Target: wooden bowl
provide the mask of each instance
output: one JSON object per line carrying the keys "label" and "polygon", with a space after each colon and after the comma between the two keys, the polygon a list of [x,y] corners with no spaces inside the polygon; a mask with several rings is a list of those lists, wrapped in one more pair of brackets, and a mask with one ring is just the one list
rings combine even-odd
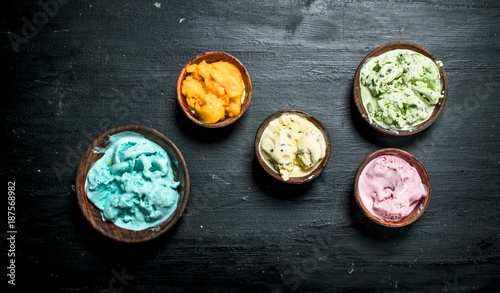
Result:
{"label": "wooden bowl", "polygon": [[373,128],[378,131],[389,135],[398,136],[408,136],[423,131],[435,122],[443,110],[447,99],[448,91],[448,83],[446,74],[442,65],[439,69],[443,86],[444,95],[436,105],[431,115],[428,119],[417,125],[411,130],[400,130],[396,131],[391,129],[388,129],[378,124],[374,121],[370,121],[368,114],[363,104],[361,96],[360,77],[360,72],[365,63],[369,58],[378,56],[386,52],[398,49],[405,49],[414,51],[423,55],[437,62],[439,61],[429,50],[419,45],[409,42],[397,41],[399,42],[394,42],[385,44],[376,48],[367,55],[361,62],[356,71],[353,82],[353,95],[356,106],[364,120]]}
{"label": "wooden bowl", "polygon": [[[356,202],[366,216],[375,222],[383,226],[390,227],[400,227],[408,225],[417,220],[423,213],[429,204],[431,192],[431,185],[428,173],[418,159],[409,153],[399,149],[391,148],[385,148],[377,151],[367,156],[360,164],[356,172],[354,182],[354,194]],[[416,169],[423,183],[427,188],[427,195],[419,200],[419,202],[411,212],[405,218],[395,221],[389,221],[381,219],[371,213],[366,207],[361,200],[358,185],[360,176],[365,167],[374,159],[384,155],[392,155],[403,159]]]}
{"label": "wooden bowl", "polygon": [[[95,139],[88,147],[84,153],[78,166],[76,178],[76,192],[79,205],[85,217],[95,229],[105,236],[120,242],[131,243],[145,242],[157,238],[172,228],[182,215],[188,201],[190,181],[186,164],[182,155],[172,141],[156,130],[143,126],[129,125],[114,128],[105,132]],[[88,200],[85,189],[85,185],[88,173],[94,163],[104,155],[103,153],[94,153],[96,147],[102,148],[106,147],[109,137],[114,134],[125,131],[132,131],[142,134],[148,139],[165,149],[171,159],[171,167],[173,171],[175,181],[180,181],[180,185],[177,189],[179,196],[177,207],[173,214],[166,220],[157,226],[139,231],[128,230],[117,226],[111,222],[103,220],[100,210],[94,204]]]}
{"label": "wooden bowl", "polygon": [[[278,111],[272,114],[264,120],[258,129],[255,137],[254,144],[255,154],[259,163],[265,171],[267,173],[273,178],[280,182],[288,184],[300,184],[308,182],[318,177],[327,164],[329,160],[331,149],[331,144],[328,132],[323,124],[314,116],[304,111],[293,109],[287,109]],[[260,142],[263,133],[271,121],[272,121],[278,118],[283,114],[297,114],[302,116],[315,125],[324,135],[326,145],[325,156],[316,169],[306,176],[296,177],[291,177],[285,182],[278,172],[268,166],[260,154],[259,149]]]}
{"label": "wooden bowl", "polygon": [[[184,113],[190,120],[199,125],[208,128],[220,128],[232,124],[242,116],[248,107],[251,99],[252,86],[249,74],[245,67],[238,59],[227,53],[216,51],[210,51],[198,55],[187,63],[183,68],[179,76],[177,83],[177,100]],[[186,70],[189,65],[198,64],[204,60],[208,63],[220,61],[226,61],[236,66],[239,70],[241,72],[245,87],[245,94],[240,113],[234,117],[228,117],[216,123],[205,123],[194,113],[189,108],[186,102],[186,98],[182,93],[182,83],[186,77],[187,73]]]}

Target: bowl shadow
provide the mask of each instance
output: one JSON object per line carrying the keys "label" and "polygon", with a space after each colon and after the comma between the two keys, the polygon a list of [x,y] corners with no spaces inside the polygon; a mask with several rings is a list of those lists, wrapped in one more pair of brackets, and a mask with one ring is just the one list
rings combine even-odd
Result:
{"label": "bowl shadow", "polygon": [[288,200],[296,198],[303,194],[312,187],[314,180],[309,181],[301,184],[288,184],[277,180],[270,175],[264,170],[255,156],[253,157],[252,164],[252,172],[254,180],[259,188],[261,190],[265,193],[271,197],[283,200]]}
{"label": "bowl shadow", "polygon": [[181,223],[183,217],[180,217],[176,224],[170,229],[162,235],[150,241],[135,243],[129,243],[117,241],[105,236],[97,231],[86,219],[81,212],[77,199],[76,192],[72,192],[74,196],[71,200],[71,208],[74,219],[75,226],[78,231],[86,251],[90,253],[99,255],[101,257],[114,262],[122,262],[125,254],[127,257],[127,262],[131,262],[155,258],[160,250],[168,243],[177,232],[178,227]]}
{"label": "bowl shadow", "polygon": [[385,242],[389,240],[401,240],[409,234],[412,225],[409,225],[396,228],[386,227],[378,224],[371,220],[363,213],[361,209],[357,204],[354,195],[354,188],[352,183],[349,192],[349,203],[348,201],[349,213],[351,222],[351,226],[353,227],[365,236],[378,241]]}
{"label": "bowl shadow", "polygon": [[[207,128],[196,124],[189,119],[183,112],[183,110],[179,103],[176,103],[175,111],[175,115],[177,124],[183,133],[190,138],[197,141],[204,143],[209,143],[222,141],[233,133],[234,129],[237,127],[238,121],[236,122],[221,128]],[[243,116],[239,119],[244,119]]]}

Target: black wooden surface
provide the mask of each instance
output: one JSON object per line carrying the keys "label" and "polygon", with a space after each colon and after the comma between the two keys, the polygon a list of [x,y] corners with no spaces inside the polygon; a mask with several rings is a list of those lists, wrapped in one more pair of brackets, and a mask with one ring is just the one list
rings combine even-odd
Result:
{"label": "black wooden surface", "polygon": [[[65,0],[44,10],[36,0],[3,2],[0,30],[2,72],[0,86],[2,123],[1,168],[1,268],[9,265],[7,233],[7,182],[16,182],[16,287],[7,284],[7,269],[3,269],[2,285],[10,292],[16,289],[52,292],[191,292],[264,291],[271,292],[318,291],[397,292],[401,291],[444,292],[498,291],[500,275],[500,192],[500,3],[496,1],[250,1],[167,1],[163,0],[75,1]],[[163,133],[177,145],[188,163],[192,188],[185,213],[172,231],[149,244],[125,245],[106,239],[91,228],[79,210],[73,188],[77,165],[86,146],[106,129],[127,124],[146,125]],[[427,48],[442,60],[450,82],[447,107],[434,125],[419,135],[404,138],[390,137],[375,133],[362,121],[352,102],[352,79],[359,62],[376,46],[397,40],[414,42]],[[354,203],[352,182],[356,168],[365,156],[383,147],[397,147],[416,155],[428,170],[432,184],[431,203],[422,217],[407,228],[389,229],[370,222]],[[236,56],[248,69],[253,83],[252,103],[242,119],[226,130],[200,129],[182,115],[175,102],[177,77],[184,64],[196,54],[217,49]],[[258,126],[270,113],[287,108],[301,109],[318,117],[327,128],[333,141],[330,161],[320,177],[303,186],[282,186],[268,179],[254,158],[253,141]]]}

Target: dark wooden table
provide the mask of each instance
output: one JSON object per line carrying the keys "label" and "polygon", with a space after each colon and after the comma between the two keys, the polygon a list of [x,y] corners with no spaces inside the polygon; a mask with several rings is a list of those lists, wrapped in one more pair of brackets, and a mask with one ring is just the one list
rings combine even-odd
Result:
{"label": "dark wooden table", "polygon": [[[289,292],[293,291],[444,292],[497,291],[500,284],[500,2],[492,1],[267,1],[258,4],[251,1],[100,1],[34,0],[3,3],[0,25],[1,52],[0,111],[2,116],[1,175],[1,264],[7,293],[19,289],[24,292],[208,292],[252,291]],[[80,212],[74,190],[76,167],[85,148],[106,129],[127,124],[147,125],[163,133],[179,147],[187,162],[191,179],[190,197],[183,217],[169,233],[147,244],[127,245],[108,240],[93,229]],[[417,135],[401,138],[374,133],[361,119],[352,101],[352,80],[359,62],[375,47],[393,41],[410,41],[424,46],[442,60],[449,79],[449,97],[443,113],[432,127]],[[415,155],[427,167],[432,183],[431,203],[421,218],[408,227],[392,229],[376,225],[361,213],[353,198],[353,176],[358,165],[368,154],[385,147],[401,148]],[[217,49],[236,56],[248,68],[253,86],[252,103],[243,117],[232,127],[218,131],[200,128],[183,116],[175,101],[177,78],[184,64],[196,54]],[[254,158],[253,140],[259,124],[271,113],[286,108],[297,108],[317,116],[327,128],[333,141],[330,161],[321,176],[308,185],[282,186],[266,176]],[[15,241],[9,240],[8,185],[15,181]],[[7,283],[10,261],[15,260],[15,287]]]}

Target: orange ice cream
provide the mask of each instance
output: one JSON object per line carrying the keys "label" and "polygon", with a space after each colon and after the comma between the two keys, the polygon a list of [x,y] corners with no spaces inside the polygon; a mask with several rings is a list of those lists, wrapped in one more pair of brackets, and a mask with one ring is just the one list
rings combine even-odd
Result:
{"label": "orange ice cream", "polygon": [[186,98],[187,106],[205,123],[214,123],[223,120],[227,117],[235,117],[241,112],[241,106],[245,93],[245,85],[241,73],[236,66],[228,62],[220,61],[209,63],[203,61],[198,64],[189,65],[186,70],[188,74],[182,84],[182,93]]}

